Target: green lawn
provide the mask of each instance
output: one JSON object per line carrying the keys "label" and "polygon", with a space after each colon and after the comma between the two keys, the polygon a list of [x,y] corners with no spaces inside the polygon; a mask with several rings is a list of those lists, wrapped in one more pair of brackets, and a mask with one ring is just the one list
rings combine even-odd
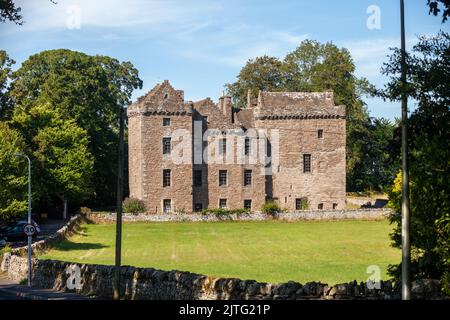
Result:
{"label": "green lawn", "polygon": [[[387,221],[357,221],[301,222],[290,223],[277,221],[270,222],[228,222],[206,223],[136,223],[124,225],[123,234],[122,260],[124,265],[159,268],[165,270],[181,270],[216,276],[236,277],[269,282],[281,282],[292,280],[303,283],[307,281],[320,281],[331,284],[346,282],[353,280],[363,281],[367,279],[366,269],[370,265],[379,265],[384,279],[387,265],[400,262],[400,251],[390,247],[389,235],[391,228]],[[114,264],[115,225],[91,225],[83,225],[83,232],[60,244],[53,250],[39,257],[43,259],[53,259],[85,263]]]}

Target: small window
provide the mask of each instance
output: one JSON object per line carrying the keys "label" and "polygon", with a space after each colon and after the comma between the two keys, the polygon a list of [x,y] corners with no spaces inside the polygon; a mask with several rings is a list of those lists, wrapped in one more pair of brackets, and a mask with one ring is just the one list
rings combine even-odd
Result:
{"label": "small window", "polygon": [[248,186],[252,184],[252,170],[244,170],[244,186]]}
{"label": "small window", "polygon": [[227,199],[220,199],[219,202],[219,207],[223,209],[226,209],[227,207]]}
{"label": "small window", "polygon": [[170,126],[171,120],[170,118],[163,118],[163,126]]}
{"label": "small window", "polygon": [[318,205],[318,209],[321,210],[323,210],[323,203],[319,203]]}
{"label": "small window", "polygon": [[200,170],[194,170],[194,186],[202,186],[202,171]]}
{"label": "small window", "polygon": [[333,203],[333,210],[339,209],[338,208],[338,204],[337,203]]}
{"label": "small window", "polygon": [[169,169],[164,169],[163,172],[163,187],[167,187],[171,185],[171,170]]}
{"label": "small window", "polygon": [[169,137],[164,137],[163,140],[163,154],[170,154],[171,148],[171,138]]}
{"label": "small window", "polygon": [[318,131],[318,139],[322,139],[323,137],[323,131],[324,130],[320,129]]}
{"label": "small window", "polygon": [[226,186],[227,184],[227,171],[225,170],[220,170],[219,173],[219,186]]}
{"label": "small window", "polygon": [[295,204],[296,210],[303,210],[307,209],[308,205],[308,201],[307,198],[296,198],[295,200]]}
{"label": "small window", "polygon": [[244,200],[244,209],[246,209],[251,210],[252,204],[252,200],[248,199],[246,200]]}
{"label": "small window", "polygon": [[226,138],[223,138],[219,140],[219,155],[225,155],[226,153]]}
{"label": "small window", "polygon": [[267,138],[266,140],[266,153],[267,157],[271,157],[272,155],[272,150],[270,141]]}
{"label": "small window", "polygon": [[163,202],[163,212],[166,213],[170,213],[172,211],[171,208],[171,199],[164,199]]}
{"label": "small window", "polygon": [[169,96],[168,93],[165,93],[164,95],[164,99],[168,99]]}
{"label": "small window", "polygon": [[249,155],[250,153],[251,144],[250,143],[250,139],[249,137],[245,137],[245,141],[244,150],[245,155]]}
{"label": "small window", "polygon": [[195,212],[199,212],[203,210],[203,206],[202,203],[196,203],[195,206]]}
{"label": "small window", "polygon": [[309,154],[304,154],[303,157],[303,172],[306,173],[307,173],[311,172],[311,155]]}

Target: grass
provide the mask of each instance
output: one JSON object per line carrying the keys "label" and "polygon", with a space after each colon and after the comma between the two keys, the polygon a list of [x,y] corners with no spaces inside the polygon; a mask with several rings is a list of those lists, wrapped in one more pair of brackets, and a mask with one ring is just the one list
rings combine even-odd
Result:
{"label": "grass", "polygon": [[[369,265],[378,265],[381,270],[382,278],[386,279],[387,265],[400,262],[400,250],[390,247],[389,235],[391,227],[387,221],[337,221],[321,222],[317,221],[288,223],[279,221],[263,222],[172,223],[140,223],[124,224],[123,229],[122,264],[143,267],[152,267],[165,270],[182,270],[214,276],[235,277],[276,283],[292,280],[304,283],[308,281],[319,281],[331,284],[346,282],[354,280],[365,281],[369,275],[365,273]],[[114,264],[115,224],[98,225],[83,225],[83,232],[74,236],[38,258],[62,260],[81,263]]]}

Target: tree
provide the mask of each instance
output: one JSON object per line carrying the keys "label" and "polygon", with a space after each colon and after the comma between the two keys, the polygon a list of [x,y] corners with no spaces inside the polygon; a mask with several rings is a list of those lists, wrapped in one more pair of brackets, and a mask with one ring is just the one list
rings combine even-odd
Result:
{"label": "tree", "polygon": [[26,151],[33,163],[32,169],[34,197],[37,204],[42,206],[43,203],[54,203],[55,199],[74,201],[78,203],[92,194],[91,179],[94,159],[88,148],[89,139],[86,130],[79,127],[73,119],[64,119],[58,110],[47,104],[38,104],[29,110],[16,111],[10,123],[14,127],[21,132],[26,142]]}
{"label": "tree", "polygon": [[5,116],[7,112],[11,109],[12,105],[11,104],[11,100],[9,94],[9,82],[12,72],[11,66],[16,62],[9,58],[5,50],[0,50],[0,119]]}
{"label": "tree", "polygon": [[121,107],[128,104],[133,90],[142,87],[142,81],[138,76],[138,72],[129,61],[121,63],[117,60],[106,56],[91,56],[75,51],[61,49],[41,52],[28,58],[17,71],[13,73],[10,93],[15,103],[14,112],[28,112],[37,105],[45,105],[56,110],[67,119],[73,119],[79,127],[87,131],[89,142],[89,151],[94,157],[94,170],[92,176],[94,192],[90,200],[90,204],[105,206],[114,203],[116,191],[114,174],[117,170],[118,113]]}
{"label": "tree", "polygon": [[[426,277],[437,278],[442,277],[445,283],[450,284],[450,216],[450,196],[448,190],[448,182],[450,162],[450,152],[448,147],[450,116],[449,108],[450,102],[450,92],[449,88],[450,78],[450,37],[448,33],[441,32],[436,37],[419,37],[419,43],[413,47],[412,53],[407,55],[407,68],[408,84],[406,88],[402,86],[399,79],[400,67],[400,50],[395,50],[390,59],[383,67],[383,74],[389,76],[390,80],[384,91],[384,97],[398,101],[403,89],[413,99],[417,102],[418,107],[412,114],[408,123],[409,132],[410,168],[411,227],[410,233],[412,252],[412,274],[414,278]],[[401,192],[399,186],[401,177],[399,173],[389,193],[391,207],[395,209],[396,214],[391,217],[391,222],[396,226],[391,236],[395,247],[401,247],[401,218],[400,214]],[[398,274],[399,266],[395,266],[390,270],[393,275]],[[399,150],[399,136],[395,141]]]}
{"label": "tree", "polygon": [[450,1],[448,0],[427,0],[427,4],[429,7],[429,14],[434,14],[432,15],[436,16],[441,12],[440,5],[441,3],[443,7],[442,19],[442,23],[446,22],[448,18],[450,15]]}
{"label": "tree", "polygon": [[19,25],[23,25],[22,17],[20,13],[21,12],[21,8],[20,7],[16,7],[12,0],[0,0],[0,22],[5,22],[8,20],[15,23]]}
{"label": "tree", "polygon": [[16,218],[27,212],[27,174],[26,165],[24,165],[22,160],[13,154],[23,151],[25,146],[23,139],[17,131],[9,127],[6,123],[0,121],[0,221],[4,221]]}
{"label": "tree", "polygon": [[285,87],[286,77],[282,69],[283,63],[277,58],[265,55],[248,61],[246,65],[241,70],[235,83],[229,84],[226,85],[229,94],[233,97],[235,106],[239,108],[243,108],[246,106],[248,89],[252,90],[252,95],[256,96],[259,90],[268,91],[279,91]]}
{"label": "tree", "polygon": [[355,66],[348,50],[344,48],[339,48],[331,43],[322,44],[312,40],[304,40],[297,49],[287,54],[283,62],[276,58],[264,56],[249,61],[241,70],[235,83],[225,85],[238,107],[245,107],[248,88],[255,96],[258,90],[281,91],[304,91],[308,92],[334,90],[335,103],[346,105],[347,121],[347,177],[348,189],[353,190],[361,186],[356,181],[365,181],[365,177],[357,176],[358,172],[356,168],[361,165],[362,154],[362,142],[367,135],[367,127],[369,116],[367,109],[362,99],[362,94],[372,94],[374,89],[365,78],[358,79],[354,74]]}

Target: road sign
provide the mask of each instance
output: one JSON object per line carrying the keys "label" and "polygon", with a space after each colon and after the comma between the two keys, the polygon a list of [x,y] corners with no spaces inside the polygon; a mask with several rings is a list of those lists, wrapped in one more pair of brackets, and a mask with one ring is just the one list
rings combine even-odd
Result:
{"label": "road sign", "polygon": [[32,236],[36,233],[36,229],[34,225],[30,224],[26,224],[23,229],[25,234],[28,236]]}

